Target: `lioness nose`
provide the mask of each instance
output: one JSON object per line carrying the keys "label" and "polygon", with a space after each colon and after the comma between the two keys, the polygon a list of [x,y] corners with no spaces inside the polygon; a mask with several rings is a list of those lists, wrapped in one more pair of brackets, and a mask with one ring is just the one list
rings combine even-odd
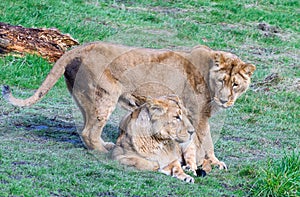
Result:
{"label": "lioness nose", "polygon": [[220,99],[220,101],[223,105],[224,104],[227,102],[228,102],[228,100],[222,99]]}
{"label": "lioness nose", "polygon": [[188,130],[188,132],[191,136],[194,132],[194,130]]}

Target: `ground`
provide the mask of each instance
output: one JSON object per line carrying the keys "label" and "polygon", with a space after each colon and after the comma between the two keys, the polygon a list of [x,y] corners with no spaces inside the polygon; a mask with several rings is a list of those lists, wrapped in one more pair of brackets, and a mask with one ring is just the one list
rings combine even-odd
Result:
{"label": "ground", "polygon": [[[135,46],[186,50],[197,44],[204,44],[214,49],[227,51],[237,54],[240,58],[257,66],[250,89],[238,100],[234,107],[216,115],[211,121],[217,156],[229,166],[228,172],[215,169],[206,177],[197,177],[193,186],[156,172],[142,172],[122,166],[110,160],[109,156],[85,149],[77,133],[81,127],[82,119],[64,84],[63,77],[42,101],[31,107],[17,108],[7,104],[1,97],[0,105],[0,196],[205,196],[251,196],[255,195],[288,196],[299,196],[299,167],[291,165],[299,163],[300,125],[300,103],[299,2],[276,0],[250,1],[120,1],[73,0],[29,1],[24,2],[4,0],[0,2],[0,18],[2,22],[29,27],[57,27],[61,32],[70,34],[81,43],[100,40]],[[39,86],[51,68],[51,64],[37,56],[15,57],[0,57],[0,84],[7,84],[11,86],[15,95],[26,98],[32,94]],[[117,108],[106,127],[103,138],[116,140],[118,122],[125,112]],[[292,185],[286,178],[291,174],[285,167],[292,170],[296,178],[291,175]],[[274,193],[260,193],[259,188],[264,188]],[[276,177],[287,182],[280,185]],[[277,171],[276,165],[282,168]]]}

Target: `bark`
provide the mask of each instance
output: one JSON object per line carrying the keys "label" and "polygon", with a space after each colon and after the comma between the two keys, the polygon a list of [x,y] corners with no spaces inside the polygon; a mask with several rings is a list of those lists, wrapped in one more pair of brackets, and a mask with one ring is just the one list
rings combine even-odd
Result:
{"label": "bark", "polygon": [[16,26],[0,22],[0,54],[5,55],[9,54],[18,55],[24,55],[27,53],[32,54],[36,54],[42,57],[47,59],[51,62],[55,62],[71,47],[75,45],[79,45],[79,43],[75,40],[68,34],[62,34],[59,30],[55,29],[37,28],[25,28],[21,26]]}

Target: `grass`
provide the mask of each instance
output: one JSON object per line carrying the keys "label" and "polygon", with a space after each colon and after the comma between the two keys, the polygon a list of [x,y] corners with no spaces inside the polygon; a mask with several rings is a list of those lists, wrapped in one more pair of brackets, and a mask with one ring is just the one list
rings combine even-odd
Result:
{"label": "grass", "polygon": [[262,169],[261,171],[262,173],[256,177],[257,179],[254,184],[252,191],[255,196],[300,196],[300,189],[299,191],[300,184],[300,156],[299,152],[297,153],[293,153],[290,155],[286,155],[280,160],[270,160],[267,165],[268,169]]}
{"label": "grass", "polygon": [[[204,44],[214,49],[233,52],[243,59],[256,65],[257,69],[253,77],[253,84],[246,94],[239,99],[233,108],[219,113],[211,121],[217,156],[230,167],[226,172],[215,169],[205,178],[197,177],[193,186],[155,172],[142,172],[122,166],[110,160],[108,156],[89,151],[84,148],[77,133],[83,120],[66,89],[62,78],[42,101],[29,108],[15,108],[0,98],[0,196],[205,196],[299,196],[299,176],[300,102],[299,85],[300,81],[299,56],[299,1],[294,0],[228,1],[217,0],[213,1],[141,1],[55,0],[27,1],[5,0],[0,2],[0,21],[27,27],[56,27],[64,33],[69,33],[81,43],[100,40],[129,45],[155,48],[186,49],[198,44]],[[51,68],[50,64],[39,57],[30,55],[22,58],[8,56],[0,59],[0,84],[11,85],[15,95],[26,98],[38,88]],[[105,139],[116,140],[118,123],[124,112],[118,108],[111,117],[103,135]],[[268,28],[264,30],[258,27],[258,23],[266,23]],[[268,80],[268,76],[278,73],[276,80]]]}

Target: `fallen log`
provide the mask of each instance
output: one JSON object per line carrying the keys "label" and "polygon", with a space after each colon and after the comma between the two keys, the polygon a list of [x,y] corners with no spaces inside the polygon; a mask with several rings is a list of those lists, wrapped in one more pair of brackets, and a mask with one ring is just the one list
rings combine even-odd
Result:
{"label": "fallen log", "polygon": [[68,34],[62,34],[59,30],[55,29],[37,28],[27,28],[20,26],[16,26],[0,22],[0,54],[4,55],[9,54],[14,54],[23,55],[27,53],[32,54],[36,54],[43,57],[47,59],[51,62],[55,62],[71,47],[75,45],[79,45],[79,43]]}

